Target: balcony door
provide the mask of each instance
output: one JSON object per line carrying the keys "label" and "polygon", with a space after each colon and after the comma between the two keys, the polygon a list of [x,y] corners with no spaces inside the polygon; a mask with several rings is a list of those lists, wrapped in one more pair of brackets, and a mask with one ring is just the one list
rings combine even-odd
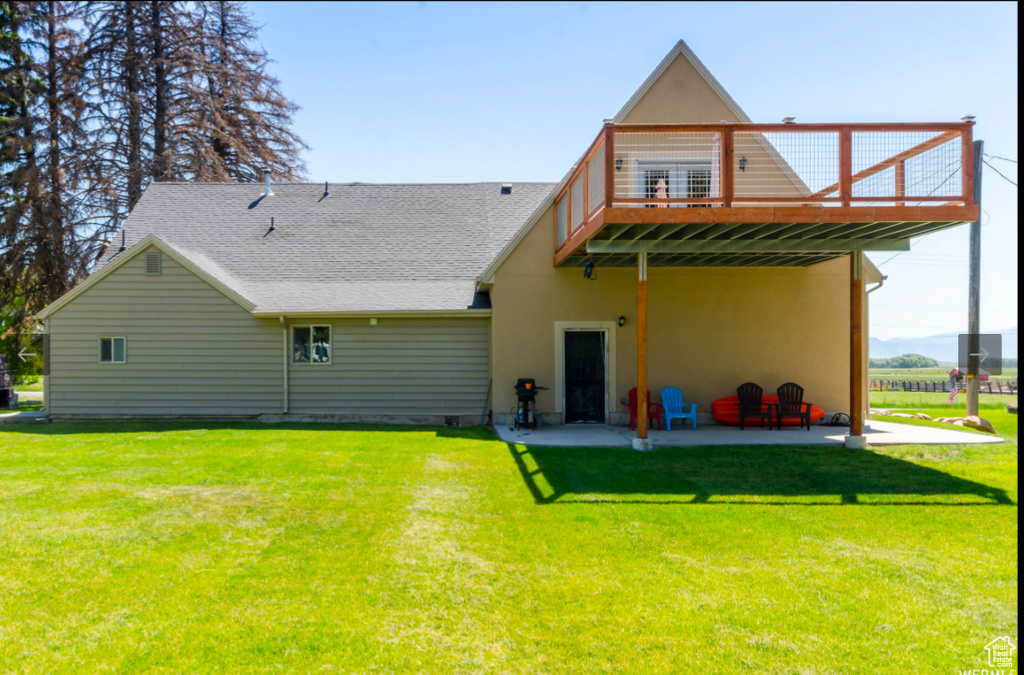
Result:
{"label": "balcony door", "polygon": [[[711,163],[698,161],[669,162],[651,161],[638,161],[636,181],[638,192],[637,197],[647,199],[670,198],[708,198],[718,196],[719,192],[716,179],[716,174]],[[701,207],[710,205],[696,204],[673,204],[674,207]]]}

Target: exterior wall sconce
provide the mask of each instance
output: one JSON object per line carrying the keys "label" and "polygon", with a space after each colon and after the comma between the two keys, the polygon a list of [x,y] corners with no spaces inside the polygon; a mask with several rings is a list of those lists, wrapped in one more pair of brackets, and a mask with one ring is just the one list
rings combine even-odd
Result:
{"label": "exterior wall sconce", "polygon": [[621,315],[618,319],[617,324],[619,327],[623,327],[625,325],[626,321],[626,317]]}
{"label": "exterior wall sconce", "polygon": [[616,158],[615,161],[615,168],[616,172],[622,171],[621,170],[623,163],[623,158]]}
{"label": "exterior wall sconce", "polygon": [[591,279],[594,271],[594,263],[591,261],[587,261],[584,268],[584,279]]}
{"label": "exterior wall sconce", "polygon": [[748,161],[746,157],[742,156],[739,161],[739,167],[741,172],[745,172],[745,168],[747,164]]}

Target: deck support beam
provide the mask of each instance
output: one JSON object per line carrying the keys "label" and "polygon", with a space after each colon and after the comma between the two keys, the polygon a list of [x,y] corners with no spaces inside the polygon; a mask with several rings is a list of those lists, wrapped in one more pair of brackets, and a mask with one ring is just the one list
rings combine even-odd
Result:
{"label": "deck support beam", "polygon": [[589,240],[586,245],[586,251],[591,254],[608,253],[787,253],[841,253],[853,250],[904,251],[910,250],[909,239],[838,239],[797,239],[775,240],[766,239],[670,240]]}
{"label": "deck support beam", "polygon": [[863,330],[865,293],[861,251],[855,251],[850,254],[851,283],[850,288],[850,431],[845,443],[848,448],[866,448],[866,440],[863,434],[863,425],[865,414],[864,334]]}
{"label": "deck support beam", "polygon": [[638,274],[637,300],[637,437],[633,443],[634,450],[650,450],[651,446],[648,436],[648,402],[647,398],[648,382],[647,323],[647,252],[643,251],[637,254]]}

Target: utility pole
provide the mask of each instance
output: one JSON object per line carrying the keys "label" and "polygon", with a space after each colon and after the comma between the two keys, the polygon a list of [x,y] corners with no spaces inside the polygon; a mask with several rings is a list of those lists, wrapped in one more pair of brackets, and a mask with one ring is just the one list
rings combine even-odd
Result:
{"label": "utility pole", "polygon": [[970,224],[969,266],[968,364],[966,398],[966,416],[978,416],[979,408],[979,381],[980,325],[981,225],[981,204],[982,174],[984,140],[975,140],[973,146],[973,202],[979,209],[978,220]]}

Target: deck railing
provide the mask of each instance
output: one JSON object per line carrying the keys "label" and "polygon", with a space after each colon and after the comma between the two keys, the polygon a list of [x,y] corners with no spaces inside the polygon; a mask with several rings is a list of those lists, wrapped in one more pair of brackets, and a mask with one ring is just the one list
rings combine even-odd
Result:
{"label": "deck railing", "polygon": [[900,206],[973,205],[973,122],[944,124],[682,124],[606,125],[576,166],[556,201],[558,246],[604,208],[623,207],[708,208],[746,206],[896,207]]}

